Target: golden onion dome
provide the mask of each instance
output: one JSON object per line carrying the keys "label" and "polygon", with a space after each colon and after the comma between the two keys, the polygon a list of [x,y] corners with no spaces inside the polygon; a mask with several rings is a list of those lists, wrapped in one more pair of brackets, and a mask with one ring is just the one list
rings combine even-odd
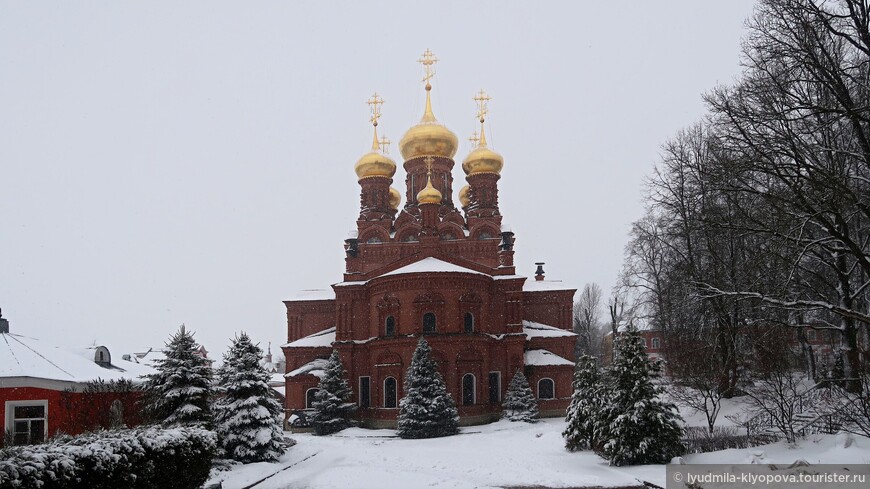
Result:
{"label": "golden onion dome", "polygon": [[481,127],[480,137],[478,146],[465,158],[462,165],[463,171],[468,175],[472,175],[482,173],[492,173],[499,174],[503,167],[503,157],[497,153],[488,148],[483,127]]}
{"label": "golden onion dome", "polygon": [[422,156],[430,156],[451,158],[455,155],[458,145],[458,138],[453,132],[437,121],[432,111],[430,95],[431,85],[426,84],[426,108],[420,123],[412,127],[404,134],[399,143],[400,151],[405,161]]}
{"label": "golden onion dome", "polygon": [[419,204],[440,204],[442,200],[442,195],[440,191],[433,187],[431,181],[431,176],[427,180],[427,185],[419,192],[416,197]]}
{"label": "golden onion dome", "polygon": [[399,205],[401,201],[401,196],[400,192],[396,189],[390,186],[389,193],[389,204],[392,209],[398,209]]}
{"label": "golden onion dome", "polygon": [[371,177],[383,177],[390,178],[396,173],[396,165],[393,160],[380,151],[379,141],[377,136],[376,123],[375,125],[374,138],[372,147],[372,151],[362,156],[355,165],[354,169],[359,179]]}
{"label": "golden onion dome", "polygon": [[458,196],[460,202],[463,208],[468,206],[470,201],[468,193],[469,193],[470,187],[469,185],[464,185],[460,190]]}

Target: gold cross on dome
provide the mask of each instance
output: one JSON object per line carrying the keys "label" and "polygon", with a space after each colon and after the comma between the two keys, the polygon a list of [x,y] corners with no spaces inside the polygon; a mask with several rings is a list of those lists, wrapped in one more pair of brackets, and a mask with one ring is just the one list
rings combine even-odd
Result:
{"label": "gold cross on dome", "polygon": [[485,117],[488,111],[487,106],[488,101],[493,99],[485,93],[482,88],[477,95],[472,99],[477,103],[478,107],[477,116],[481,123],[484,122]]}
{"label": "gold cross on dome", "polygon": [[386,136],[379,138],[378,144],[381,150],[384,154],[388,153],[387,147],[391,144],[391,142]]}
{"label": "gold cross on dome", "polygon": [[425,164],[426,162],[427,168],[427,175],[431,177],[432,171],[432,165],[434,162],[434,157],[430,156],[426,156],[424,159]]}
{"label": "gold cross on dome", "polygon": [[472,144],[475,147],[477,147],[480,140],[480,139],[479,135],[477,131],[474,131],[471,137],[467,138]]}
{"label": "gold cross on dome", "polygon": [[378,126],[378,121],[381,116],[380,106],[384,103],[384,99],[382,99],[376,92],[365,102],[371,107],[371,113],[370,122],[372,122],[374,126]]}
{"label": "gold cross on dome", "polygon": [[429,85],[429,81],[435,74],[433,65],[438,62],[438,60],[428,47],[422,55],[418,62],[422,64],[425,72],[425,76],[421,79]]}

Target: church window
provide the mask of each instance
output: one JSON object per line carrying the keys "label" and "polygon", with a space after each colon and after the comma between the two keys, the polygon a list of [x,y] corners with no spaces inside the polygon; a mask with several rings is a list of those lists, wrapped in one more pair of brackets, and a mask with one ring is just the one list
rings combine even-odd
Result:
{"label": "church window", "polygon": [[651,342],[652,344],[652,348],[655,349],[659,349],[660,347],[660,339],[656,337],[657,338],[652,338]]}
{"label": "church window", "polygon": [[366,376],[360,376],[359,379],[359,406],[362,408],[368,408],[370,405],[370,377]]}
{"label": "church window", "polygon": [[377,244],[382,243],[382,239],[380,237],[376,236],[371,236],[366,242],[369,244]]}
{"label": "church window", "polygon": [[488,381],[489,379],[489,403],[499,403],[501,400],[501,377],[500,372],[489,372]]}
{"label": "church window", "polygon": [[313,409],[313,402],[314,404],[316,394],[318,390],[317,388],[311,388],[306,391],[305,406],[306,409]]}
{"label": "church window", "polygon": [[385,336],[390,337],[395,336],[396,332],[396,322],[394,316],[390,315],[391,316],[387,316],[385,323]]}
{"label": "church window", "polygon": [[418,241],[418,236],[415,234],[407,234],[402,240],[402,241],[407,242],[414,242]]}
{"label": "church window", "polygon": [[483,230],[485,231],[480,232],[478,236],[478,239],[482,240],[487,239],[491,239],[492,237],[491,233],[489,231]]}
{"label": "church window", "polygon": [[456,238],[453,233],[449,232],[445,232],[440,235],[440,239],[443,240],[455,240]]}
{"label": "church window", "polygon": [[462,405],[473,405],[475,402],[475,378],[473,374],[469,373],[463,376],[462,381]]}
{"label": "church window", "polygon": [[45,441],[47,426],[47,400],[40,401],[6,401],[6,433],[12,432],[12,445],[38,444]]}
{"label": "church window", "polygon": [[397,382],[395,378],[391,377],[387,377],[384,381],[384,399],[383,406],[386,408],[397,408]]}
{"label": "church window", "polygon": [[538,399],[555,399],[554,390],[554,383],[552,379],[547,378],[543,378],[538,381]]}
{"label": "church window", "polygon": [[436,333],[436,318],[435,314],[431,312],[428,312],[423,315],[423,333]]}
{"label": "church window", "polygon": [[468,312],[464,315],[464,333],[470,333],[474,332],[474,317],[472,313]]}

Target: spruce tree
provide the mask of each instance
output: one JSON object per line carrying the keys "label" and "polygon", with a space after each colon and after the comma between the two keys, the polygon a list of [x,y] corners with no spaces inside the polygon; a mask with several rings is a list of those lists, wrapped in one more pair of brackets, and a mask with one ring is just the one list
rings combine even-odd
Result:
{"label": "spruce tree", "polygon": [[539,412],[536,400],[527,380],[524,374],[518,369],[510,383],[503,402],[503,417],[513,421],[521,421],[531,423],[537,422],[539,416]]}
{"label": "spruce tree", "polygon": [[583,355],[578,358],[574,374],[572,399],[566,414],[567,426],[563,433],[566,443],[566,448],[571,451],[588,449],[594,446],[595,421],[601,409],[602,399],[606,394],[605,388],[602,384],[596,358],[588,355]]}
{"label": "spruce tree", "polygon": [[333,350],[325,369],[324,375],[320,380],[312,407],[314,411],[310,419],[316,435],[327,435],[341,431],[350,425],[349,417],[355,406],[348,402],[352,393],[346,380],[346,373],[337,350]]}
{"label": "spruce tree", "polygon": [[399,402],[400,411],[398,418],[398,435],[403,438],[429,438],[453,435],[458,433],[458,412],[454,401],[448,392],[435,362],[431,357],[431,349],[425,339],[421,338],[415,351],[405,379],[405,396]]}
{"label": "spruce tree", "polygon": [[607,380],[611,385],[606,402],[601,406],[600,413],[595,425],[597,433],[594,448],[597,453],[615,466],[644,464],[667,463],[675,456],[681,455],[685,449],[681,442],[682,429],[679,424],[681,419],[674,405],[660,400],[661,389],[652,383],[651,375],[657,367],[650,362],[645,352],[642,339],[636,330],[630,329],[616,340],[617,356],[607,372]]}
{"label": "spruce tree", "polygon": [[262,350],[250,340],[249,336],[243,332],[234,339],[229,351],[225,353],[223,366],[218,371],[219,386],[222,395],[214,405],[214,422],[220,445],[225,457],[244,463],[276,461],[285,450],[281,424],[282,407],[270,393],[268,382],[270,375],[260,364]]}
{"label": "spruce tree", "polygon": [[144,376],[145,380],[143,387],[145,391],[144,406],[145,414],[154,421],[166,425],[178,424],[185,425],[210,425],[213,417],[209,405],[212,394],[212,370],[210,362],[198,354],[199,346],[193,338],[193,333],[187,331],[183,324],[177,332],[171,337],[164,350],[165,358],[155,360],[155,373]]}

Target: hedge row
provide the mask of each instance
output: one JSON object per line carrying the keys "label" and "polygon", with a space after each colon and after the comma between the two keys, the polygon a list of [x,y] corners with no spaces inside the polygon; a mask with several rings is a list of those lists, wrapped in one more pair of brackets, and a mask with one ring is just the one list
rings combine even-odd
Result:
{"label": "hedge row", "polygon": [[12,447],[0,451],[0,489],[115,489],[120,488],[143,489],[197,489],[207,480],[216,447],[216,435],[209,430],[189,427],[166,428],[154,427],[143,427],[131,429],[105,431],[74,437],[64,437],[42,445]]}

